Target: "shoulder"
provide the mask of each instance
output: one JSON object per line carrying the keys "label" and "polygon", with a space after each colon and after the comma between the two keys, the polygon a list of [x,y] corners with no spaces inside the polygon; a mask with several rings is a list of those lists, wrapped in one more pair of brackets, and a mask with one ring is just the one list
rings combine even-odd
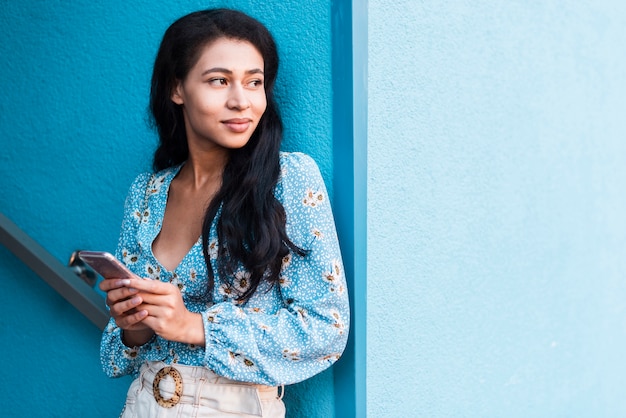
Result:
{"label": "shoulder", "polygon": [[313,158],[307,154],[300,152],[287,152],[281,151],[279,156],[280,160],[281,166],[289,165],[294,166],[307,165],[311,165],[317,166],[317,165]]}
{"label": "shoulder", "polygon": [[128,196],[132,201],[144,200],[149,196],[159,192],[167,177],[176,168],[172,167],[155,173],[153,172],[143,172],[137,175],[129,187]]}
{"label": "shoulder", "polygon": [[315,176],[319,175],[319,168],[313,157],[301,152],[281,152],[280,155],[281,177],[305,176],[310,177],[311,175]]}
{"label": "shoulder", "polygon": [[135,178],[128,189],[126,199],[126,207],[133,210],[139,203],[137,202],[144,200],[145,195],[148,183],[153,174],[146,172],[138,175]]}
{"label": "shoulder", "polygon": [[137,175],[131,185],[131,191],[136,190],[140,190],[144,192],[148,189],[149,192],[154,193],[158,191],[160,187],[164,182],[167,177],[173,173],[177,172],[180,166],[173,166],[175,167],[170,167],[155,173],[156,172],[144,172]]}
{"label": "shoulder", "polygon": [[294,207],[308,207],[311,202],[313,207],[317,205],[323,198],[326,194],[326,188],[319,167],[313,158],[306,154],[298,152],[286,153],[280,154],[281,166],[281,175],[277,190],[277,197],[282,200],[285,207],[291,205]]}
{"label": "shoulder", "polygon": [[145,188],[150,180],[153,176],[153,173],[147,172],[143,172],[136,176],[132,183],[130,187],[132,191],[133,190],[139,188]]}

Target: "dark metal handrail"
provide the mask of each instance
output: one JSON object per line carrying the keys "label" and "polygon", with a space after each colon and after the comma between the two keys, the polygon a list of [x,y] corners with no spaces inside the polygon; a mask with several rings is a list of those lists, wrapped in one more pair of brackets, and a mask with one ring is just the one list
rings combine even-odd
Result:
{"label": "dark metal handrail", "polygon": [[73,270],[60,262],[4,215],[0,212],[0,242],[5,246],[25,264],[51,286],[55,290],[99,328],[103,330],[109,319],[109,314],[105,306],[104,298],[91,287],[77,276]]}

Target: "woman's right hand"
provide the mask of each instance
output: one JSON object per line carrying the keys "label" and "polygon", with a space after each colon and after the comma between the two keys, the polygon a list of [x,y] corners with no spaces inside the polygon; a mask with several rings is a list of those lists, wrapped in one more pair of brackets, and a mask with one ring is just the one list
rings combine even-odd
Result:
{"label": "woman's right hand", "polygon": [[123,330],[123,343],[130,347],[139,346],[147,342],[154,335],[154,331],[142,322],[148,314],[146,310],[137,311],[136,307],[142,303],[141,297],[137,296],[138,290],[127,286],[131,283],[128,279],[105,279],[99,284],[99,288],[107,294],[105,302],[109,307],[111,316],[115,321],[116,325]]}

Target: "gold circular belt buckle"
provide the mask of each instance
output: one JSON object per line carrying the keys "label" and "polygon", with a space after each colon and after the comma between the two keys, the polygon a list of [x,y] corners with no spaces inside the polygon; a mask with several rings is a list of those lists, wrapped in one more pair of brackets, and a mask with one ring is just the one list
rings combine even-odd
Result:
{"label": "gold circular belt buckle", "polygon": [[[165,408],[171,408],[178,404],[182,395],[183,386],[182,377],[178,370],[170,366],[168,366],[159,370],[154,377],[153,386],[153,396],[159,405]],[[167,374],[173,378],[175,385],[174,393],[170,399],[164,399],[160,391],[160,382]]]}

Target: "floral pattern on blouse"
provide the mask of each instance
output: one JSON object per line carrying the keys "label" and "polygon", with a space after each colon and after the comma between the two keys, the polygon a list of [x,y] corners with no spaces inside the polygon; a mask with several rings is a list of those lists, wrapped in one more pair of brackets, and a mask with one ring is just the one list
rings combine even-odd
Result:
{"label": "floral pattern on blouse", "polygon": [[[152,244],[160,231],[170,184],[182,165],[167,169],[153,175],[146,173],[139,175],[132,184],[126,200],[120,238],[116,256],[140,277],[172,283],[179,287],[187,308],[202,315],[206,342],[205,347],[169,341],[157,336],[140,347],[127,347],[121,342],[122,331],[111,318],[104,331],[101,344],[101,360],[105,373],[110,376],[136,375],[144,361],[162,361],[168,364],[181,364],[206,367],[218,374],[234,380],[275,386],[299,382],[319,373],[338,360],[347,342],[349,322],[349,309],[346,283],[334,221],[325,186],[317,165],[310,156],[300,153],[280,153],[281,177],[274,193],[284,207],[287,215],[286,229],[289,237],[299,247],[309,251],[304,257],[291,253],[284,257],[278,285],[272,286],[262,282],[253,296],[245,303],[236,301],[235,296],[248,287],[249,273],[241,267],[231,278],[223,278],[216,274],[212,298],[208,294],[207,272],[200,238],[173,271],[166,270],[152,254]],[[214,220],[209,238],[209,253],[215,272],[218,243]]]}

